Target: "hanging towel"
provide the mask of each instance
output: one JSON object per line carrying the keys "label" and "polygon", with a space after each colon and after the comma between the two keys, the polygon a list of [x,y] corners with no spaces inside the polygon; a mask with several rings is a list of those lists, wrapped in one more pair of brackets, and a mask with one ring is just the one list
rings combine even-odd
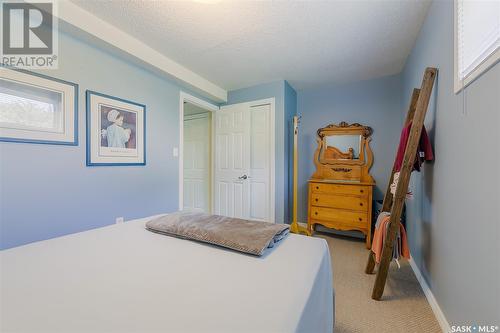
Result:
{"label": "hanging towel", "polygon": [[390,218],[390,212],[385,212],[383,211],[378,215],[377,220],[375,226],[375,228],[378,228],[384,219],[389,216]]}
{"label": "hanging towel", "polygon": [[[400,172],[395,172],[393,176],[393,181],[391,185],[390,186],[390,190],[391,194],[395,195],[397,186],[399,179]],[[414,197],[409,184],[408,189],[406,196],[406,199],[411,199]]]}
{"label": "hanging towel", "polygon": [[[420,171],[422,164],[426,161],[430,161],[434,159],[432,147],[428,136],[426,131],[425,126],[423,126],[420,138],[419,144],[415,158],[412,170]],[[400,141],[394,165],[395,171],[400,171],[403,163],[404,155],[409,137],[412,124],[411,122],[406,126],[404,127],[401,134]]]}
{"label": "hanging towel", "polygon": [[[372,245],[372,251],[375,255],[376,263],[380,263],[381,258],[384,244],[390,220],[390,213],[386,212],[382,212],[378,217],[376,222],[374,235]],[[393,251],[392,258],[397,260],[401,257],[408,259],[410,258],[410,254],[405,230],[402,224],[400,223],[400,227],[398,231],[395,239],[395,243],[393,247]]]}

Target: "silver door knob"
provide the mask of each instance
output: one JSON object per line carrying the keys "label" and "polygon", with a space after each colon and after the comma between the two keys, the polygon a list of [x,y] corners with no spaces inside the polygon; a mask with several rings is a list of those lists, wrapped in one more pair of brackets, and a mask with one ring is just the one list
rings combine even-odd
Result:
{"label": "silver door knob", "polygon": [[243,175],[243,176],[238,177],[238,179],[243,180],[245,180],[249,177],[247,175]]}

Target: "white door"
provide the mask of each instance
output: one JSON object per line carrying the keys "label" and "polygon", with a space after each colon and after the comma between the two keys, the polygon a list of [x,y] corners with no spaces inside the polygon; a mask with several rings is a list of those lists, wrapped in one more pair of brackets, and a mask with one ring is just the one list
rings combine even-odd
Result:
{"label": "white door", "polygon": [[214,209],[215,214],[261,221],[274,221],[271,206],[271,197],[274,190],[271,180],[271,162],[274,140],[271,140],[271,104],[252,105],[252,103],[241,103],[222,107],[220,111],[215,112],[215,194],[214,198],[215,202]]}
{"label": "white door", "polygon": [[183,205],[185,210],[195,210],[210,213],[210,165],[211,129],[210,113],[203,114],[184,117],[184,196]]}
{"label": "white door", "polygon": [[249,184],[250,200],[249,219],[265,221],[274,221],[274,216],[271,216],[271,194],[274,189],[271,185],[271,146],[275,140],[271,140],[270,117],[271,115],[269,103],[264,105],[250,106],[247,111],[250,115],[250,169],[249,173],[250,177],[248,180]]}

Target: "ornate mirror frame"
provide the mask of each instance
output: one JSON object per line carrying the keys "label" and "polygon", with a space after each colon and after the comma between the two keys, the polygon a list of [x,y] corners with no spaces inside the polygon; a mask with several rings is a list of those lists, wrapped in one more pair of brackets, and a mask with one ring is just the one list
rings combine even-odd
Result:
{"label": "ornate mirror frame", "polygon": [[[317,130],[317,142],[318,146],[314,155],[314,163],[316,167],[316,171],[311,178],[324,180],[322,179],[352,181],[374,184],[374,181],[369,171],[373,164],[373,153],[369,145],[373,131],[371,127],[362,125],[358,123],[349,124],[341,121],[338,125],[332,124]],[[324,153],[326,146],[326,137],[336,135],[360,135],[359,159],[324,159]]]}

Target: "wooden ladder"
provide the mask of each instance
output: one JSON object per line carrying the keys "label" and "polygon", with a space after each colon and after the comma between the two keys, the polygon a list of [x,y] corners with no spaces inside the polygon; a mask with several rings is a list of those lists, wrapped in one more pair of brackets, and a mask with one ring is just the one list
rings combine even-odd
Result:
{"label": "wooden ladder", "polygon": [[[391,215],[386,237],[384,242],[382,255],[372,293],[372,299],[380,300],[383,293],[388,273],[389,265],[392,259],[394,242],[400,223],[403,207],[408,189],[409,182],[419,143],[424,121],[437,71],[437,68],[426,68],[420,90],[415,88],[412,94],[410,103],[404,126],[407,126],[411,121],[412,125],[410,132],[404,155],[403,162],[400,172],[399,178],[394,197],[390,190],[390,185],[392,184],[396,170],[393,167],[388,185],[385,194],[383,202],[382,212],[386,212],[390,211]],[[375,257],[374,252],[370,251],[365,273],[372,274],[375,266]]]}

